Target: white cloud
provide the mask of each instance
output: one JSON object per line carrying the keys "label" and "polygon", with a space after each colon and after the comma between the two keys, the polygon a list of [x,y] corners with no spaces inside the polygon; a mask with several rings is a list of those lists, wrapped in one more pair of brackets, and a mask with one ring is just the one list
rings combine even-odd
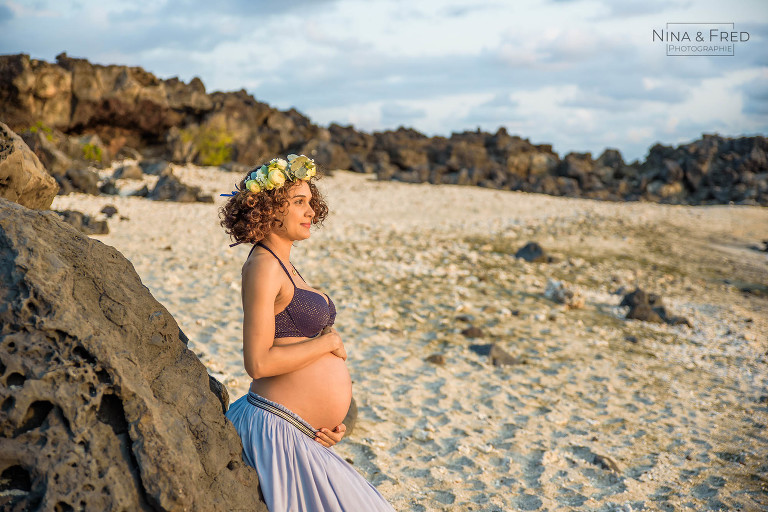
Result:
{"label": "white cloud", "polygon": [[754,79],[747,81],[741,86],[740,91],[744,98],[742,109],[742,113],[749,114],[755,114],[759,116],[768,116],[768,68],[763,68],[758,75]]}
{"label": "white cloud", "polygon": [[519,102],[511,98],[509,92],[496,94],[487,101],[472,107],[463,119],[467,126],[480,126],[490,130],[489,126],[501,126],[508,125],[515,121],[522,119],[519,110]]}
{"label": "white cloud", "polygon": [[[352,123],[364,130],[395,128],[402,124],[432,135],[476,129],[494,131],[500,126],[539,143],[552,143],[558,151],[600,151],[607,146],[619,147],[629,159],[643,155],[651,143],[696,139],[702,132],[757,133],[768,131],[766,87],[768,20],[763,0],[733,0],[727,4],[710,0],[703,2],[650,0],[619,2],[604,0],[491,2],[384,0],[343,0],[287,2],[242,0],[161,2],[120,0],[40,1],[34,3],[0,2],[0,53],[27,53],[50,61],[61,51],[96,62],[140,65],[161,77],[202,78],[209,91],[247,89],[260,100],[282,108],[295,107],[320,123]],[[651,38],[651,32],[668,21],[731,20],[752,36],[731,58],[670,58]]]}
{"label": "white cloud", "polygon": [[406,126],[412,125],[413,121],[423,118],[426,114],[425,110],[416,106],[407,104],[400,102],[382,104],[381,111],[381,124],[385,126],[390,126],[398,124],[402,124]]}

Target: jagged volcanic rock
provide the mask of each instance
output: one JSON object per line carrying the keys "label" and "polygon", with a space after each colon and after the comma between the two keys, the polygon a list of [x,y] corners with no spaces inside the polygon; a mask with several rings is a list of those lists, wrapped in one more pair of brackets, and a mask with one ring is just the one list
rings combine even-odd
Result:
{"label": "jagged volcanic rock", "polygon": [[221,411],[226,397],[185,342],[185,338],[167,310],[153,298],[130,264],[117,250],[80,234],[52,212],[37,212],[0,198],[0,473],[5,485],[0,501],[2,510],[197,510],[201,511],[268,510],[259,500],[258,475],[241,460],[241,440]]}

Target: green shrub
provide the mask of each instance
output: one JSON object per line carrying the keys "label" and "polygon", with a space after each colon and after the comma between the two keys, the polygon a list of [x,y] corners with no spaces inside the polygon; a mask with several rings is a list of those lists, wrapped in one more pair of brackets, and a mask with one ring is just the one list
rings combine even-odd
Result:
{"label": "green shrub", "polygon": [[52,128],[46,125],[42,121],[38,121],[28,129],[32,133],[36,133],[40,132],[44,133],[47,140],[52,141],[53,139],[53,132]]}
{"label": "green shrub", "polygon": [[180,132],[182,142],[187,143],[192,142],[197,152],[197,161],[200,165],[209,166],[218,166],[231,161],[233,149],[232,147],[233,139],[227,131],[208,126],[198,127],[183,129]]}
{"label": "green shrub", "polygon": [[87,143],[82,146],[83,156],[87,161],[101,162],[103,157],[102,151],[101,147],[91,143]]}

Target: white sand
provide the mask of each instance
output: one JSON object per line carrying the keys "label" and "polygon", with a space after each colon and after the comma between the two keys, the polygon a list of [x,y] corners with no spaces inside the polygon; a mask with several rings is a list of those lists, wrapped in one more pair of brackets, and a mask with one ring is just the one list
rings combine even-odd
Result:
{"label": "white sand", "polygon": [[[310,284],[330,294],[338,308],[336,325],[345,342],[360,413],[355,433],[335,447],[400,510],[718,510],[768,509],[768,355],[768,298],[741,293],[723,279],[768,284],[768,254],[749,248],[768,238],[768,208],[734,206],[692,207],[637,203],[611,203],[457,186],[379,182],[370,176],[341,171],[319,182],[333,213],[308,241],[297,243],[291,258]],[[216,196],[216,204],[177,204],[130,197],[57,196],[52,207],[97,214],[105,204],[114,204],[120,213],[109,221],[110,235],[95,237],[125,254],[156,298],[169,309],[212,374],[227,385],[232,401],[246,392],[249,380],[242,367],[240,270],[250,246],[227,247],[230,242],[218,223],[217,212],[238,176],[214,169],[188,167],[175,170],[185,182],[197,184]],[[635,284],[663,296],[667,309],[692,321],[693,328],[626,321],[617,288],[633,289]],[[569,311],[542,296],[549,277],[584,295],[586,307]],[[526,364],[496,368],[468,347],[496,342]],[[530,264],[511,256],[528,241],[536,241],[559,259],[553,264]],[[482,329],[484,337],[468,340],[459,332],[471,324]],[[423,360],[432,353],[444,354],[446,365],[436,366]],[[140,184],[125,182],[126,191]]]}

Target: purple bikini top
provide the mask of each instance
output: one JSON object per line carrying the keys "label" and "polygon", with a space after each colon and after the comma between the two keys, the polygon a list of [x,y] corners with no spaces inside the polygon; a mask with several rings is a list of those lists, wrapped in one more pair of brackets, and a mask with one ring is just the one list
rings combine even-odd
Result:
{"label": "purple bikini top", "polygon": [[[305,289],[297,287],[286,267],[273,251],[259,241],[251,251],[258,245],[266,249],[276,258],[294,286],[294,294],[289,304],[275,316],[275,338],[294,336],[307,337],[313,337],[320,333],[324,327],[334,325],[336,314],[335,306],[329,296],[327,303],[321,294]],[[299,276],[303,278],[299,272]]]}

